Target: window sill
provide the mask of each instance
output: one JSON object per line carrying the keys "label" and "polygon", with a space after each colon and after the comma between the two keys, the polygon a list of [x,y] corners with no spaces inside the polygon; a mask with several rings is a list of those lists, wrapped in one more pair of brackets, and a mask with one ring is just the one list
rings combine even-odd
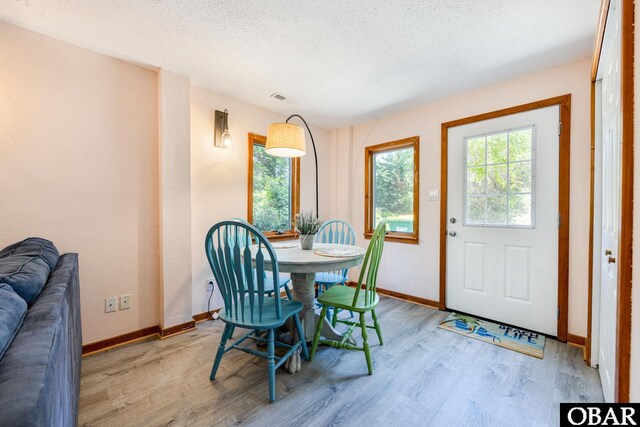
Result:
{"label": "window sill", "polygon": [[266,233],[264,234],[267,239],[271,242],[276,241],[289,240],[293,240],[298,238],[298,234],[297,233],[289,232],[285,232],[287,233],[280,234],[270,233]]}
{"label": "window sill", "polygon": [[[385,242],[390,242],[410,244],[418,244],[419,240],[417,235],[408,234],[395,232],[387,232],[385,236]],[[364,239],[370,240],[373,235],[373,232],[364,232]]]}

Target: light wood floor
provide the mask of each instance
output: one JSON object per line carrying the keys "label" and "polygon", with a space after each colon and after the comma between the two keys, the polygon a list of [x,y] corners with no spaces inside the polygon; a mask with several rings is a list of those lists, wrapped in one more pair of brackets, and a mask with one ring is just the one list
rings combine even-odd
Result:
{"label": "light wood floor", "polygon": [[381,425],[422,426],[557,426],[559,418],[559,402],[602,401],[603,397],[597,371],[584,365],[581,349],[547,339],[544,359],[540,360],[436,328],[446,313],[382,296],[378,312],[385,345],[379,346],[374,332],[370,334],[375,373],[368,377],[363,353],[320,347],[314,362],[303,362],[303,371],[292,376],[280,369],[277,373],[277,402],[269,405],[266,361],[238,351],[231,351],[224,356],[216,382],[209,382],[209,374],[223,326],[221,320],[200,323],[196,331],[165,340],[153,340],[132,344],[87,357],[83,360],[80,405],[80,424],[124,426],[137,425],[266,425],[300,426],[351,425],[371,427]]}

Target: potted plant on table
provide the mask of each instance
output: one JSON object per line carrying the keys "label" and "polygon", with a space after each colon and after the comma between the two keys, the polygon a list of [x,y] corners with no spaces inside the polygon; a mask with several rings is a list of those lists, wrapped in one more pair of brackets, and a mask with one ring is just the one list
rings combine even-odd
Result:
{"label": "potted plant on table", "polygon": [[294,225],[296,230],[300,235],[301,246],[303,250],[312,250],[315,236],[323,222],[323,220],[319,218],[311,211],[301,211],[296,217]]}

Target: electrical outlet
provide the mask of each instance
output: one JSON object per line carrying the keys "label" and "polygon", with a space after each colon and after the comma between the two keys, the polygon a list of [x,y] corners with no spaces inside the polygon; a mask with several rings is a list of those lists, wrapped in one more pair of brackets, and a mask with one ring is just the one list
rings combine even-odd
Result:
{"label": "electrical outlet", "polygon": [[206,291],[209,292],[213,291],[214,287],[214,279],[212,278],[208,278],[206,281]]}
{"label": "electrical outlet", "polygon": [[105,300],[105,313],[108,313],[117,311],[116,304],[116,297],[107,297]]}
{"label": "electrical outlet", "polygon": [[130,309],[131,299],[131,295],[129,294],[125,294],[127,295],[121,295],[120,298],[120,310]]}

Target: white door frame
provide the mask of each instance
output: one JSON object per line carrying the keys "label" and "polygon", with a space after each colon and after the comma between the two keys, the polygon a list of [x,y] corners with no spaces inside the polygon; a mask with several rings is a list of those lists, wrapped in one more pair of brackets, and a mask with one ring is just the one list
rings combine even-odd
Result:
{"label": "white door frame", "polygon": [[[621,91],[621,160],[621,198],[620,237],[618,252],[618,290],[617,315],[618,319],[616,353],[617,352],[615,398],[615,402],[628,402],[630,395],[631,310],[632,268],[633,244],[632,236],[633,228],[634,130],[634,0],[620,0],[621,61],[620,65]],[[591,71],[592,144],[591,201],[591,221],[590,234],[592,241],[590,262],[594,262],[595,255],[600,255],[593,243],[595,214],[594,209],[595,148],[596,120],[596,85],[608,15],[611,1],[603,0],[601,8]],[[590,364],[595,353],[593,342],[596,323],[599,313],[594,312],[594,277],[592,267],[589,272],[589,289],[588,326],[586,346],[586,361]]]}
{"label": "white door frame", "polygon": [[[599,348],[601,280],[601,255],[602,251],[601,232],[595,233],[595,229],[601,231],[601,218],[602,210],[593,208],[596,206],[600,207],[602,203],[602,148],[601,125],[600,120],[594,120],[594,143],[592,149],[593,164],[592,173],[592,204],[592,214],[591,234],[592,244],[590,254],[590,271],[592,283],[590,291],[592,310],[589,324],[590,330],[587,335],[587,349],[586,362],[592,367],[597,368],[599,361],[599,351],[591,352],[590,350]],[[594,112],[594,119],[601,116],[601,82],[597,80],[594,84],[593,104]]]}
{"label": "white door frame", "polygon": [[440,219],[440,292],[439,309],[446,310],[447,232],[447,214],[448,133],[450,128],[527,111],[558,105],[560,112],[560,122],[559,185],[559,198],[558,259],[558,314],[557,337],[559,341],[566,342],[568,333],[568,294],[569,240],[569,191],[570,169],[570,124],[571,94],[560,96],[465,118],[444,123],[441,126],[441,182]]}

